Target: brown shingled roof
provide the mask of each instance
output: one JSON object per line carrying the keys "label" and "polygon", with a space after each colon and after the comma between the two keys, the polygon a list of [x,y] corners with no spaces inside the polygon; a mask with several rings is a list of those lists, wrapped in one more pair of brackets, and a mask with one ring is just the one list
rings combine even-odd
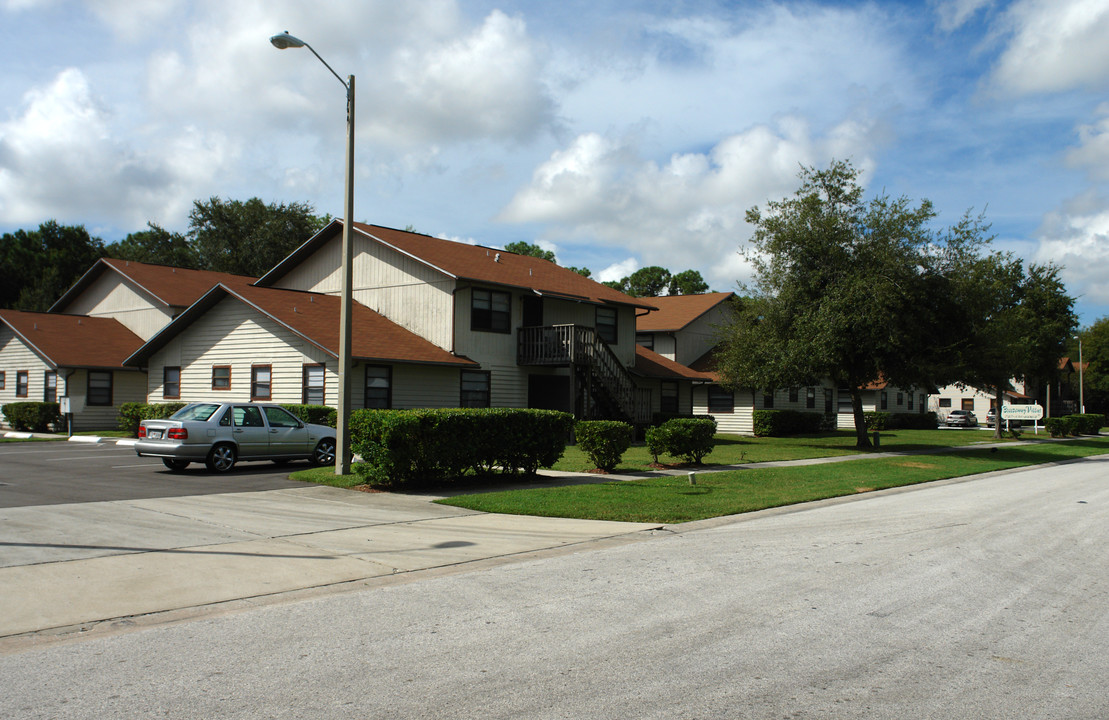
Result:
{"label": "brown shingled roof", "polygon": [[680,364],[644,347],[637,345],[634,369],[634,373],[647,377],[670,379],[681,379],[706,381],[714,379],[709,375]]}
{"label": "brown shingled roof", "polygon": [[693,322],[733,296],[732,292],[720,292],[694,295],[680,295],[651,298],[651,301],[659,310],[637,317],[636,328],[638,332],[664,332],[681,330]]}
{"label": "brown shingled roof", "polygon": [[51,311],[62,310],[104,272],[116,272],[163,304],[172,307],[188,307],[218,283],[236,287],[253,283],[257,278],[220,272],[189,269],[102,257],[52,307]]}
{"label": "brown shingled roof", "polygon": [[115,319],[53,313],[29,312],[13,310],[0,310],[0,321],[9,326],[22,341],[52,367],[87,368],[122,368],[124,360],[143,344],[143,340]]}
{"label": "brown shingled roof", "polygon": [[[602,304],[621,304],[646,309],[655,309],[654,299],[634,298],[548,261],[502,250],[437,238],[416,233],[354,222],[354,229],[364,236],[372,238],[449,276],[462,280],[528,289],[539,293]],[[286,258],[260,280],[259,285],[267,285],[281,276],[341,231],[342,223],[336,220]]]}
{"label": "brown shingled roof", "polygon": [[[222,284],[212,290],[159,333],[128,359],[128,364],[140,364],[225,297],[234,297],[274,320],[334,356],[338,356],[340,298],[332,295],[243,285],[231,287]],[[477,362],[454,355],[395,323],[360,303],[352,302],[352,356],[356,359],[408,363],[477,367]]]}

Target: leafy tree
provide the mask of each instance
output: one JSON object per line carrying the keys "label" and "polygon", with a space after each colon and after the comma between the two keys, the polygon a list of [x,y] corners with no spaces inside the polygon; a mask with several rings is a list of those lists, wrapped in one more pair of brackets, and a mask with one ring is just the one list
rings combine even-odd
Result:
{"label": "leafy tree", "polygon": [[686,270],[672,275],[668,287],[668,295],[687,295],[702,294],[709,291],[709,286],[704,280],[700,272],[695,270]]}
{"label": "leafy tree", "polygon": [[170,265],[184,268],[197,269],[198,257],[185,235],[167,230],[153,223],[148,223],[148,229],[132,233],[119,242],[108,245],[105,249],[107,255],[114,258],[155,264]]}
{"label": "leafy tree", "polygon": [[554,252],[546,250],[535,244],[528,243],[523,241],[510,242],[504,246],[505,250],[512,253],[539,258],[552,262],[556,262],[556,257]]}
{"label": "leafy tree", "polygon": [[756,270],[753,297],[741,303],[724,335],[719,367],[726,385],[755,392],[816,383],[825,378],[850,390],[858,448],[870,447],[862,405],[862,388],[881,379],[906,388],[947,383],[956,364],[943,358],[952,340],[948,329],[957,307],[946,291],[948,278],[958,277],[958,267],[986,243],[979,224],[964,223],[941,239],[927,227],[936,214],[928,200],[913,206],[908,199],[879,196],[865,203],[856,170],[849,162],[837,161],[824,171],[806,167],[800,172],[801,185],[793,197],[748,210],[747,220],[755,229],[747,255]]}
{"label": "leafy tree", "polygon": [[[995,253],[974,261],[960,277],[961,290],[958,294],[970,320],[959,374],[961,382],[994,390],[996,407],[1002,407],[1004,391],[1010,389],[1010,379],[1022,380],[1030,387],[1048,381],[1057,373],[1058,363],[1076,322],[1072,299],[1066,295],[1057,266],[1032,264],[1026,271],[1021,260],[1007,254]],[[995,426],[995,435],[1000,438],[1002,425],[999,421]]]}
{"label": "leafy tree", "polygon": [[1080,359],[1087,364],[1080,377],[1077,372],[1073,379],[1076,397],[1079,389],[1077,383],[1082,382],[1082,394],[1088,411],[1106,413],[1109,409],[1109,316],[1098,319],[1090,326],[1079,333],[1082,344],[1081,359],[1077,341],[1072,340],[1068,345],[1067,353],[1076,366]]}
{"label": "leafy tree", "polygon": [[566,269],[571,270],[580,275],[587,278],[591,278],[592,274],[590,268],[582,267],[571,266]]}
{"label": "leafy tree", "polygon": [[647,266],[618,281],[609,281],[602,283],[633,297],[656,297],[664,295],[680,295],[697,294],[707,292],[709,287],[704,281],[699,271],[687,270],[673,275],[668,269],[658,266]]}
{"label": "leafy tree", "polygon": [[20,230],[0,236],[0,306],[31,311],[45,311],[97,261],[103,252],[103,240],[91,236],[83,226],[63,226],[52,220],[41,224],[37,230]]}
{"label": "leafy tree", "polygon": [[189,219],[188,240],[197,257],[197,267],[205,269],[260,277],[325,225],[325,219],[314,215],[314,208],[308,203],[264,204],[259,198],[252,198],[244,202],[236,200],[225,201],[214,196],[206,202],[195,201]]}

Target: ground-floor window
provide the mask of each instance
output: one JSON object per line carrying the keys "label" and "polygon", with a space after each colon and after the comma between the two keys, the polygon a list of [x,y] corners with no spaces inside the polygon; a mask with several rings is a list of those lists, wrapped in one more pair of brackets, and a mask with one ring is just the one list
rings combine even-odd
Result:
{"label": "ground-floor window", "polygon": [[888,409],[888,393],[885,391],[880,391],[880,409],[884,410]]}
{"label": "ground-floor window", "polygon": [[181,368],[178,366],[167,366],[163,368],[163,399],[180,399]]}
{"label": "ground-floor window", "polygon": [[907,409],[911,412],[914,408],[914,393],[909,393],[907,397]]}
{"label": "ground-floor window", "polygon": [[365,375],[364,407],[372,409],[391,409],[391,366],[366,366]]}
{"label": "ground-floor window", "polygon": [[272,367],[269,365],[254,365],[251,370],[251,400],[270,400],[272,392]]}
{"label": "ground-floor window", "polygon": [[303,365],[302,388],[302,404],[325,405],[325,366],[321,364]]}
{"label": "ground-floor window", "polygon": [[666,413],[677,414],[679,411],[679,389],[677,381],[661,381],[660,394],[660,411]]}
{"label": "ground-floor window", "polygon": [[113,376],[111,371],[88,371],[86,404],[90,406],[111,406],[113,402]]}
{"label": "ground-floor window", "polygon": [[466,408],[470,407],[475,408],[490,407],[490,373],[486,371],[461,371],[460,407]]}
{"label": "ground-floor window", "polygon": [[211,390],[231,390],[231,366],[228,365],[212,366],[212,381]]}
{"label": "ground-floor window", "polygon": [[952,398],[940,398],[938,402],[938,407],[943,408],[950,408],[952,405]]}
{"label": "ground-floor window", "polygon": [[773,391],[764,392],[763,399],[763,407],[766,409],[773,409],[774,407],[775,400]]}
{"label": "ground-floor window", "polygon": [[963,410],[970,412],[974,410],[974,398],[963,398],[961,401],[961,406]]}
{"label": "ground-floor window", "polygon": [[806,390],[806,409],[815,409],[816,405],[816,387],[807,387]]}
{"label": "ground-floor window", "polygon": [[708,412],[711,414],[726,414],[734,412],[734,393],[717,385],[710,385],[708,388]]}
{"label": "ground-floor window", "polygon": [[6,371],[0,371],[0,390],[5,389],[6,385]]}
{"label": "ground-floor window", "polygon": [[44,402],[57,402],[57,373],[53,371],[46,371],[44,374]]}
{"label": "ground-floor window", "polygon": [[16,397],[25,398],[28,396],[29,388],[29,372],[21,370],[16,373]]}

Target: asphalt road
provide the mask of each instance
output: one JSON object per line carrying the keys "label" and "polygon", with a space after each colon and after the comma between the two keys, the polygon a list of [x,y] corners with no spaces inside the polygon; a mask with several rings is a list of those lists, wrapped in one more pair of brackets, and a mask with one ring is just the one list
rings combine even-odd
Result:
{"label": "asphalt road", "polygon": [[1065,465],[939,484],[839,503],[670,528],[638,542],[442,576],[408,575],[407,581],[119,634],[57,644],[0,656],[3,695],[0,716],[13,718],[196,717],[249,718],[944,718],[1109,718],[1109,481],[1109,457]]}
{"label": "asphalt road", "polygon": [[108,442],[96,444],[79,442],[49,441],[36,442],[0,443],[0,508],[96,502],[218,493],[279,489],[301,486],[287,479],[291,470],[310,467],[307,463],[298,462],[279,467],[269,462],[240,463],[229,475],[210,474],[201,464],[192,464],[182,473],[170,473],[159,459],[138,457],[130,447]]}

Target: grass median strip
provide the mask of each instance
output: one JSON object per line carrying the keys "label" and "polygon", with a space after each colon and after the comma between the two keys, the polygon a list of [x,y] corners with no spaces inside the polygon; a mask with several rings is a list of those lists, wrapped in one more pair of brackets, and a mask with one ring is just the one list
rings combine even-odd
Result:
{"label": "grass median strip", "polygon": [[758,468],[698,474],[696,485],[690,485],[686,475],[656,478],[525,489],[457,496],[437,501],[444,504],[497,513],[635,522],[678,523],[950,478],[1109,453],[1109,438],[1087,438],[1064,442],[1034,444],[931,455],[867,459],[815,465],[780,468]]}

